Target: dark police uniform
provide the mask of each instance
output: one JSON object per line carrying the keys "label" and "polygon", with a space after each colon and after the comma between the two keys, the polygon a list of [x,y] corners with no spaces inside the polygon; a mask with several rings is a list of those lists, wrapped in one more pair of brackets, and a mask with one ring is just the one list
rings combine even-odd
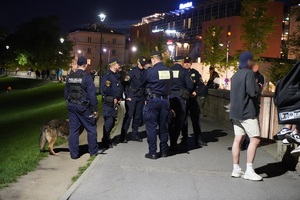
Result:
{"label": "dark police uniform", "polygon": [[[169,129],[171,149],[175,149],[177,145],[177,141],[181,131],[184,120],[186,109],[186,100],[188,100],[189,96],[192,91],[194,87],[191,77],[187,69],[183,68],[183,66],[177,63],[171,69],[173,73],[172,91],[170,97],[170,108],[175,112],[175,116],[171,121],[169,125]],[[179,56],[175,58],[175,62],[182,62],[184,61],[184,57],[180,56]]]}
{"label": "dark police uniform", "polygon": [[[109,70],[103,75],[101,83],[101,90],[103,98],[102,102],[103,104],[103,119],[104,117],[103,135],[102,142],[105,148],[112,148],[112,144],[110,134],[115,124],[116,119],[118,114],[118,108],[116,104],[114,104],[114,98],[118,101],[120,101],[122,97],[123,89],[120,79],[120,74],[117,72],[115,73],[110,70]],[[109,63],[111,64],[115,62],[119,62],[118,60],[114,59]]]}
{"label": "dark police uniform", "polygon": [[[70,128],[69,141],[69,147],[71,158],[75,159],[79,157],[79,139],[80,129],[83,125],[87,132],[88,138],[89,153],[92,156],[98,153],[99,149],[97,143],[97,127],[96,120],[93,113],[98,111],[98,104],[96,95],[96,91],[94,83],[90,74],[86,74],[84,70],[78,69],[77,71],[71,74],[67,77],[65,90],[64,95],[67,102],[69,113],[69,122]],[[78,65],[82,66],[86,64],[86,60],[83,56],[78,59]]]}
{"label": "dark police uniform", "polygon": [[[198,137],[201,135],[200,116],[200,107],[197,100],[198,95],[202,95],[203,91],[203,84],[202,77],[198,71],[194,69],[190,69],[189,71],[191,79],[193,80],[194,86],[193,91],[197,92],[197,96],[193,96],[191,95],[187,101],[186,113],[182,129],[182,134],[183,138],[182,139],[182,143],[185,143],[188,137],[188,114],[189,112],[192,123],[193,130],[195,138],[195,144],[196,146],[201,145],[205,146],[207,144]],[[187,57],[186,59],[185,57],[185,62],[189,63],[191,59]]]}
{"label": "dark police uniform", "polygon": [[[123,122],[122,126],[120,142],[127,142],[126,137],[130,124],[132,118],[133,118],[132,127],[132,133],[131,138],[132,140],[142,142],[142,140],[138,135],[138,128],[141,121],[141,119],[143,107],[145,103],[145,80],[146,70],[142,69],[141,69],[137,66],[128,72],[128,79],[125,91],[126,100],[125,105],[126,111]],[[140,60],[139,61],[142,66],[146,64],[146,58],[142,57],[138,59]]]}
{"label": "dark police uniform", "polygon": [[[157,125],[159,128],[158,133],[160,140],[160,148],[162,156],[166,157],[168,148],[168,126],[169,104],[169,95],[171,94],[172,82],[173,74],[172,76],[172,71],[161,62],[159,62],[152,67],[147,69],[147,74],[146,78],[147,84],[147,90],[148,96],[147,103],[144,107],[144,117],[146,125],[147,139],[148,144],[149,148],[149,153],[144,157],[148,158],[155,159],[157,158]],[[161,57],[161,54],[158,52],[154,52],[150,55],[154,57],[157,56]]]}

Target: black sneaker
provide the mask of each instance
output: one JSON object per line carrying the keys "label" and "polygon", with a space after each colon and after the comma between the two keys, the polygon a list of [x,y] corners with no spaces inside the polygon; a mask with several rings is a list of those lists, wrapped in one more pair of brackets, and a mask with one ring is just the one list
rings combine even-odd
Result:
{"label": "black sneaker", "polygon": [[158,158],[156,154],[152,155],[154,154],[147,153],[145,156],[145,158],[156,160]]}
{"label": "black sneaker", "polygon": [[285,136],[287,140],[291,143],[295,143],[299,145],[300,145],[300,134],[298,133],[290,133],[292,134],[288,135]]}
{"label": "black sneaker", "polygon": [[284,140],[286,135],[288,135],[292,133],[292,132],[289,128],[285,128],[285,127],[281,129],[273,138],[275,140]]}
{"label": "black sneaker", "polygon": [[203,141],[203,140],[199,138],[197,142],[198,145],[201,146],[207,146],[207,143]]}
{"label": "black sneaker", "polygon": [[120,139],[120,143],[127,143],[128,142],[126,138],[122,139]]}
{"label": "black sneaker", "polygon": [[133,138],[132,136],[131,141],[142,142],[144,141],[139,137],[137,136],[134,137]]}

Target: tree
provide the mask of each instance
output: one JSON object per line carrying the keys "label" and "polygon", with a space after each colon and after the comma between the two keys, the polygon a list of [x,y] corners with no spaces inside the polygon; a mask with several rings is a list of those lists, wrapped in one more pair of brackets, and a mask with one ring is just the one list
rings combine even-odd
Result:
{"label": "tree", "polygon": [[275,85],[276,85],[278,81],[287,75],[287,74],[292,68],[296,62],[294,61],[296,60],[289,60],[285,58],[280,58],[282,59],[273,59],[271,62],[271,66],[268,70],[268,75],[270,79],[271,82]]}
{"label": "tree", "polygon": [[166,49],[166,42],[165,38],[161,35],[157,36],[153,36],[150,38],[138,38],[135,42],[135,44],[138,50],[139,51],[135,54],[134,55],[131,60],[132,63],[136,63],[137,60],[139,56],[142,56],[149,57],[152,51],[158,51],[165,55]]}
{"label": "tree", "polygon": [[24,23],[20,25],[15,33],[8,37],[8,42],[13,50],[15,54],[15,61],[21,55],[26,55],[27,61],[25,65],[42,70],[43,69],[69,68],[69,66],[72,61],[71,53],[72,49],[72,43],[66,38],[63,43],[60,40],[60,30],[58,17],[50,16],[48,17],[34,18],[32,21]]}
{"label": "tree", "polygon": [[220,27],[213,25],[207,29],[205,34],[204,43],[205,47],[204,56],[204,63],[213,67],[222,68],[221,66],[216,66],[216,65],[221,63],[226,57],[226,48],[224,51],[223,45],[221,43],[221,36],[223,32],[223,29]]}
{"label": "tree", "polygon": [[[300,25],[297,25],[296,31],[292,33],[291,34],[289,37],[289,44],[288,42],[289,47],[289,51],[288,53],[293,56],[294,59],[300,59]],[[291,8],[291,16],[295,17],[295,21],[298,22],[300,22],[300,7],[298,6],[296,6]]]}
{"label": "tree", "polygon": [[270,17],[267,13],[267,4],[273,0],[242,0],[242,10],[241,15],[243,22],[241,25],[242,35],[242,39],[245,41],[244,46],[247,50],[253,53],[255,57],[259,57],[268,48],[267,39],[269,35],[273,32],[275,24],[274,23],[274,17]]}

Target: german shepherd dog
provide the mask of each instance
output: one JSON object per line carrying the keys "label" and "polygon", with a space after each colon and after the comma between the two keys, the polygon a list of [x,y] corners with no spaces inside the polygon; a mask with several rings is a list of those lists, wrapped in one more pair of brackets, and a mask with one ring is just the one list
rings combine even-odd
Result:
{"label": "german shepherd dog", "polygon": [[57,139],[57,137],[61,137],[67,139],[68,139],[69,133],[69,124],[66,120],[62,120],[54,119],[43,125],[41,131],[39,141],[40,152],[44,152],[44,149],[47,142],[48,144],[48,149],[51,155],[58,156],[58,154],[54,152],[53,147],[54,144]]}

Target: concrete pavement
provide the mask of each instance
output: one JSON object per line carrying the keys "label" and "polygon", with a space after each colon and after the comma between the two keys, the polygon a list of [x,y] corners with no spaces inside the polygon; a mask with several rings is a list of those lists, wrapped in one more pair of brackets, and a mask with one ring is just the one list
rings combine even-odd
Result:
{"label": "concrete pavement", "polygon": [[[231,157],[231,152],[227,149],[232,145],[233,134],[229,131],[219,126],[218,123],[204,118],[202,121],[202,128],[205,138],[208,142],[208,146],[197,149],[194,148],[191,141],[188,149],[184,149],[176,155],[156,160],[145,159],[144,156],[147,151],[147,144],[145,138],[143,143],[131,142],[127,144],[120,144],[116,147],[107,151],[107,154],[102,156],[95,160],[91,169],[85,175],[73,193],[65,199],[76,200],[88,200],[107,199],[122,200],[126,199],[131,200],[177,200],[216,199],[295,199],[300,199],[300,180],[296,173],[287,171],[269,154],[262,147],[258,149],[255,165],[257,172],[264,177],[264,182],[253,182],[242,179],[234,179],[230,177],[232,168]],[[246,152],[241,152],[241,166],[245,170],[246,160]],[[191,123],[189,123],[189,129],[191,133]],[[268,149],[273,148],[269,146]]]}

